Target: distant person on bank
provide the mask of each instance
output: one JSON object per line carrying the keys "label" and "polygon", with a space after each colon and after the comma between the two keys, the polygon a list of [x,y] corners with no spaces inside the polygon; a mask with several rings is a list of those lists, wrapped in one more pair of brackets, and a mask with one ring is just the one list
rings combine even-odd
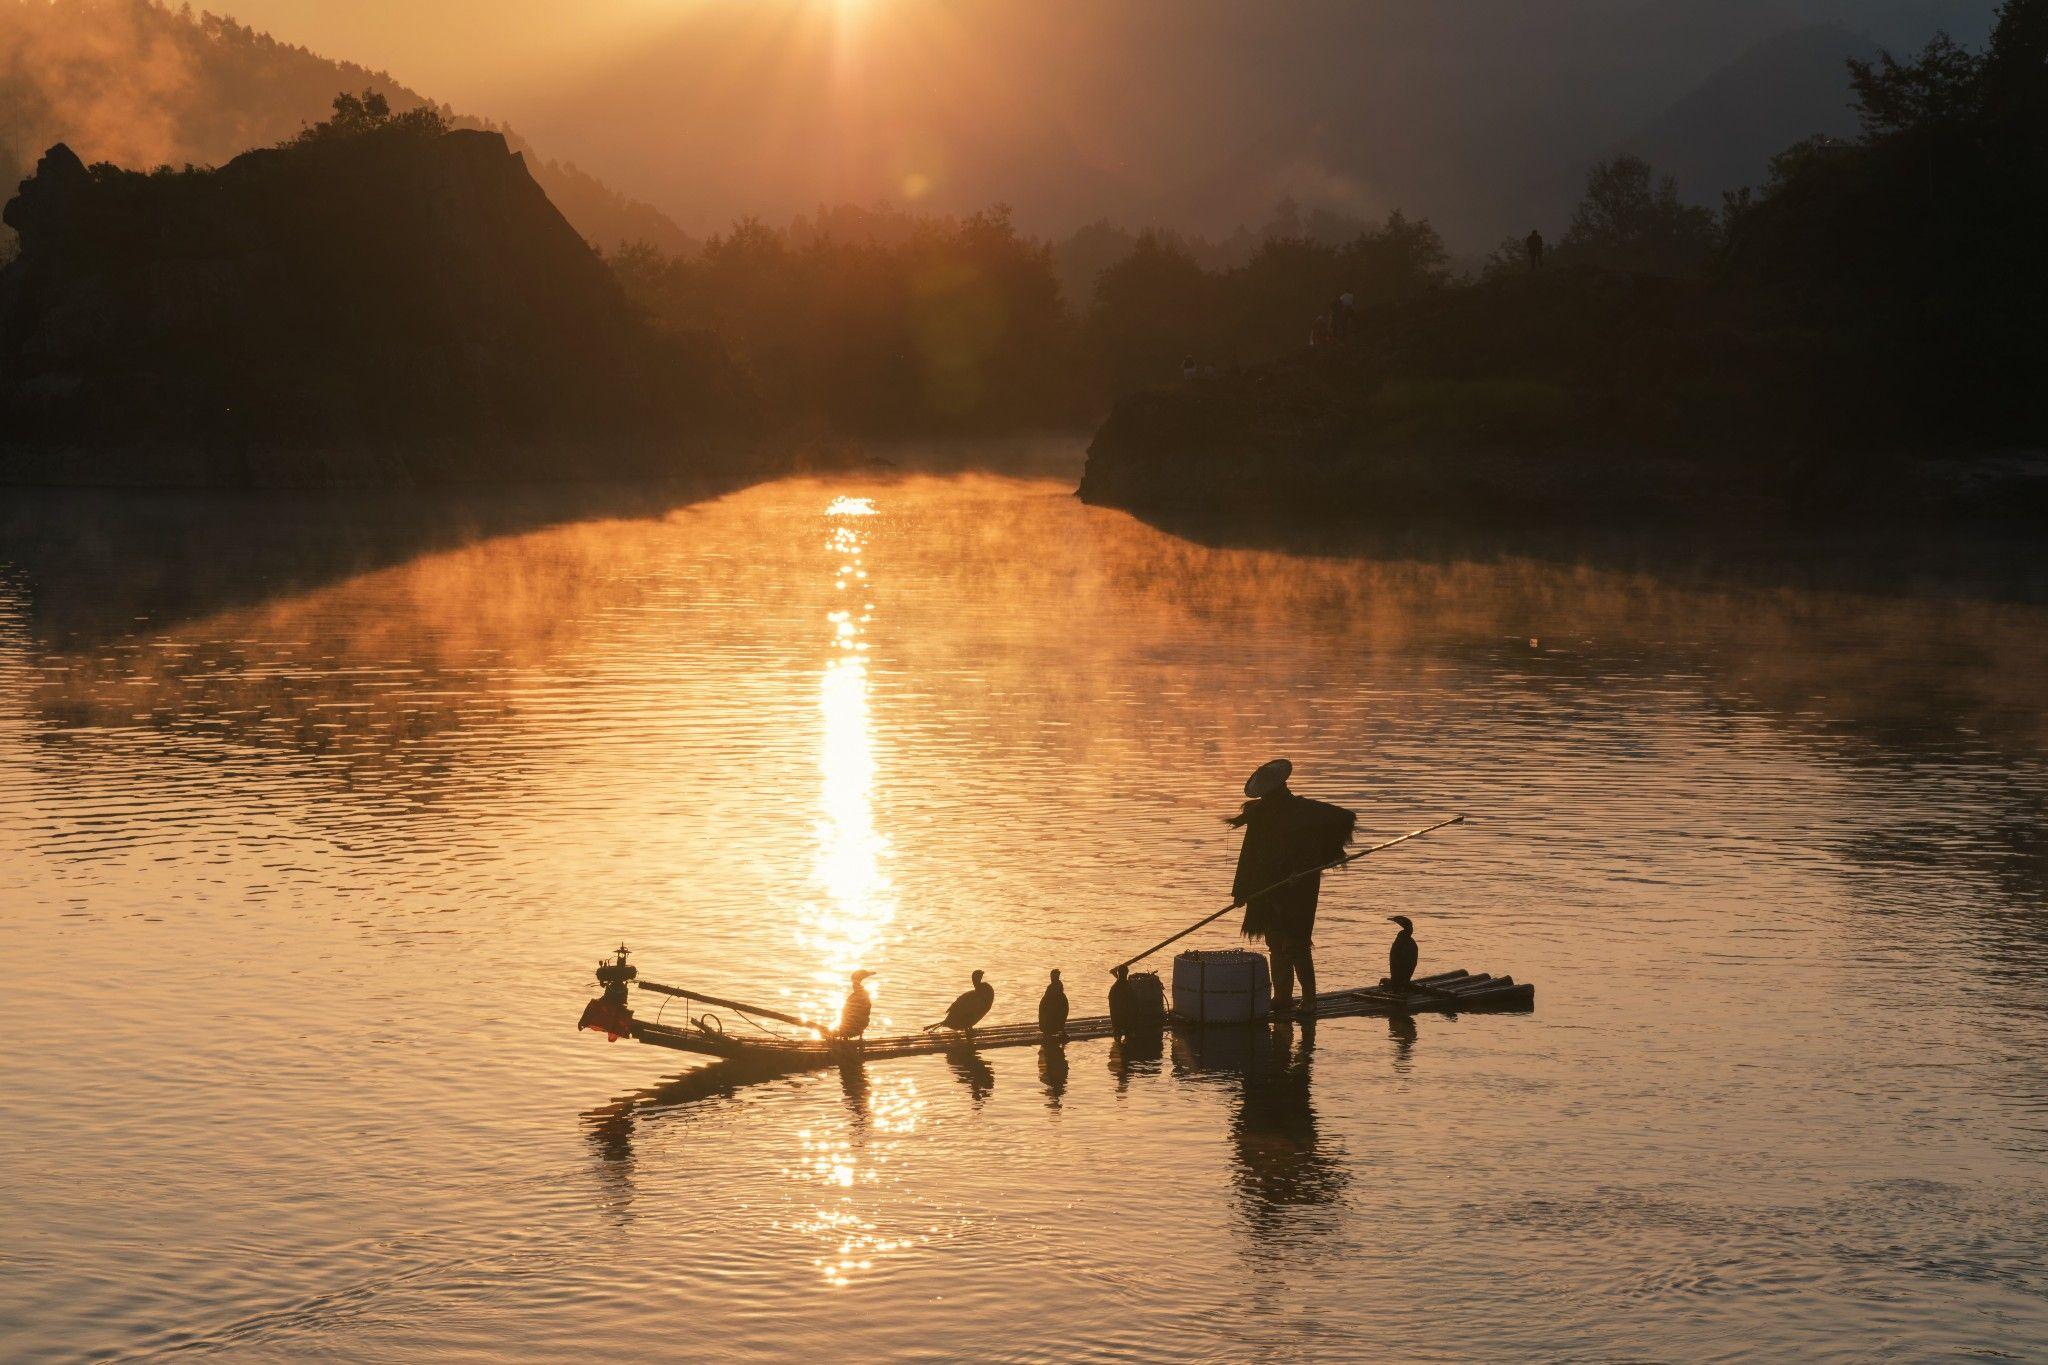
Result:
{"label": "distant person on bank", "polygon": [[1333,301],[1329,312],[1332,338],[1337,342],[1347,344],[1357,339],[1359,328],[1359,315],[1354,294],[1346,291]]}
{"label": "distant person on bank", "polygon": [[[1227,824],[1246,831],[1233,885],[1233,899],[1249,897],[1243,927],[1245,937],[1266,943],[1271,960],[1276,1010],[1293,1008],[1295,981],[1300,978],[1302,1010],[1312,1009],[1316,996],[1313,935],[1321,878],[1320,868],[1341,856],[1355,829],[1356,813],[1335,805],[1298,796],[1288,788],[1292,764],[1285,758],[1272,760],[1255,771],[1245,785],[1246,804]],[[1303,873],[1295,880],[1270,892],[1265,889]]]}

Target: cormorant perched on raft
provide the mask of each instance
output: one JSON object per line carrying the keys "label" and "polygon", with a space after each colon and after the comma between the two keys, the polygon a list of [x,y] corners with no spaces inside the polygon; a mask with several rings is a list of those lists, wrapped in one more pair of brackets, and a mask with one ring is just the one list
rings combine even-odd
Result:
{"label": "cormorant perched on raft", "polygon": [[1051,969],[1049,983],[1038,1005],[1038,1021],[1041,1034],[1047,1037],[1054,1037],[1063,1034],[1069,1014],[1069,1003],[1063,988],[1059,969]]}
{"label": "cormorant perched on raft", "polygon": [[1413,936],[1413,925],[1406,916],[1396,915],[1388,919],[1401,927],[1389,950],[1389,983],[1396,989],[1406,989],[1411,983],[1419,956],[1419,948]]}
{"label": "cormorant perched on raft", "polygon": [[1113,969],[1115,979],[1108,992],[1108,1010],[1112,1026],[1112,1037],[1122,1039],[1130,1030],[1133,1005],[1132,988],[1128,979],[1128,966],[1120,965]]}
{"label": "cormorant perched on raft", "polygon": [[923,1031],[928,1033],[941,1028],[949,1028],[966,1033],[971,1040],[974,1025],[984,1018],[992,1007],[994,995],[993,987],[984,981],[984,974],[980,969],[971,973],[972,989],[956,998],[942,1020],[927,1026]]}
{"label": "cormorant perched on raft", "polygon": [[842,1008],[839,1024],[833,1036],[841,1039],[856,1040],[862,1036],[871,1018],[872,1002],[862,983],[875,974],[865,970],[857,970],[851,974],[851,986]]}

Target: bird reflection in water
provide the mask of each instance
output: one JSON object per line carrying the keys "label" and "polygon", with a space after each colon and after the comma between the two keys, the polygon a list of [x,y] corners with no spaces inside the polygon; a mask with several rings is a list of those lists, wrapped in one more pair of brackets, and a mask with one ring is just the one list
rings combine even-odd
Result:
{"label": "bird reflection in water", "polygon": [[1064,1042],[1049,1041],[1041,1044],[1038,1061],[1040,1079],[1044,1088],[1049,1109],[1059,1111],[1071,1072]]}
{"label": "bird reflection in water", "polygon": [[1394,1045],[1393,1067],[1397,1074],[1406,1076],[1412,1069],[1412,1052],[1418,1036],[1417,1024],[1413,1016],[1403,1015],[1389,1015],[1388,1019],[1389,1033]]}
{"label": "bird reflection in water", "polygon": [[839,1070],[842,1092],[852,1131],[857,1135],[865,1136],[868,1127],[871,1086],[864,1064],[857,1060],[842,1062]]}
{"label": "bird reflection in water", "polygon": [[992,1092],[995,1082],[993,1069],[980,1053],[970,1045],[948,1047],[945,1054],[949,1068],[967,1089],[973,1106],[978,1110]]}
{"label": "bird reflection in water", "polygon": [[1164,1029],[1139,1027],[1112,1042],[1109,1054],[1108,1066],[1116,1081],[1116,1094],[1125,1094],[1132,1075],[1157,1075],[1164,1055]]}
{"label": "bird reflection in water", "polygon": [[1298,1027],[1285,1022],[1268,1029],[1216,1029],[1175,1034],[1174,1063],[1176,1072],[1233,1075],[1239,1079],[1238,1101],[1230,1125],[1233,1154],[1233,1179],[1243,1212],[1255,1241],[1278,1241],[1298,1231],[1295,1211],[1330,1204],[1342,1194],[1348,1178],[1343,1166],[1323,1147],[1311,1095],[1311,1078],[1316,1026],[1311,1019]]}

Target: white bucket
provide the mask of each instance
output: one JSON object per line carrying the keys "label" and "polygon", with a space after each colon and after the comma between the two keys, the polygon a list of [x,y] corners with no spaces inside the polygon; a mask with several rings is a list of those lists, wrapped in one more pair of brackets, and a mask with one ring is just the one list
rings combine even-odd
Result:
{"label": "white bucket", "polygon": [[1263,954],[1239,949],[1182,952],[1175,959],[1173,977],[1173,1014],[1177,1019],[1200,1024],[1248,1023],[1267,1018],[1270,1012],[1271,987],[1267,961]]}

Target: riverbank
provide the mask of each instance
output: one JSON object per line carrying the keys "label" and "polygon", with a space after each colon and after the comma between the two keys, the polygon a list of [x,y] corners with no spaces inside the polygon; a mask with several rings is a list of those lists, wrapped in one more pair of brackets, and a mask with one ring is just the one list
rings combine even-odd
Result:
{"label": "riverbank", "polygon": [[1684,439],[1679,422],[1664,428],[1604,420],[1584,393],[1537,382],[1408,379],[1311,354],[1292,362],[1207,376],[1187,384],[1138,392],[1121,400],[1092,440],[1078,493],[1085,502],[1143,512],[1170,511],[1339,523],[1386,530],[1413,522],[1479,528],[1527,522],[1609,527],[1688,525],[1742,529],[1764,524],[1817,527],[1952,523],[2048,527],[2048,452],[2020,450],[1922,456],[1906,449],[1845,450],[1816,437],[1730,427]]}

